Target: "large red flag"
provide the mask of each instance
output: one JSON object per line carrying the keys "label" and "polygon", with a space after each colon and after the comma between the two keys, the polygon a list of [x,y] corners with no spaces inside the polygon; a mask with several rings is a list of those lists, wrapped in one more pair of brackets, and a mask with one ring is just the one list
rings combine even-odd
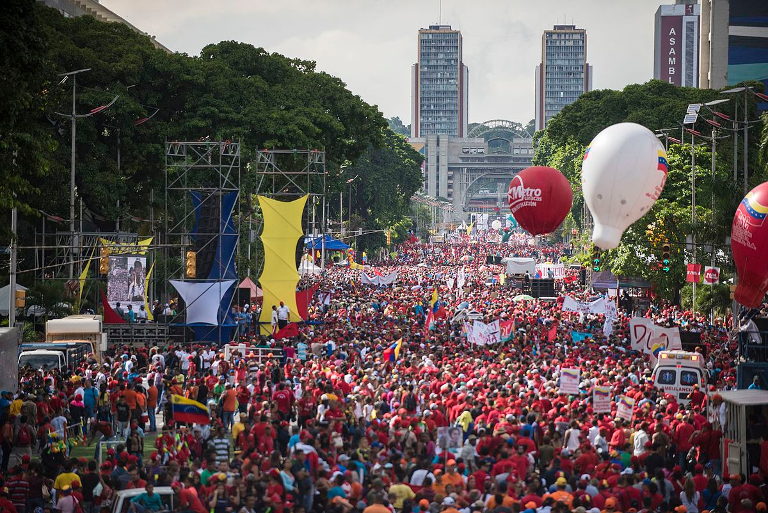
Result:
{"label": "large red flag", "polygon": [[102,291],[101,295],[101,299],[103,310],[103,322],[106,324],[115,324],[126,323],[127,321],[123,318],[112,308],[107,299],[106,295]]}
{"label": "large red flag", "polygon": [[553,321],[551,326],[547,333],[547,338],[549,342],[553,342],[556,340],[558,323],[555,321]]}
{"label": "large red flag", "polygon": [[283,328],[277,331],[273,336],[274,339],[277,340],[285,338],[294,337],[299,335],[298,323],[289,323]]}

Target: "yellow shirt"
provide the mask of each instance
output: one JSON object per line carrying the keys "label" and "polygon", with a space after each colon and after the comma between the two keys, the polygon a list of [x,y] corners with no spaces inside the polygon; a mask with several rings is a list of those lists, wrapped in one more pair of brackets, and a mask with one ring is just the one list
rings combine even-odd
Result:
{"label": "yellow shirt", "polygon": [[240,433],[245,430],[245,425],[241,422],[235,422],[232,428],[232,439],[236,441]]}
{"label": "yellow shirt", "polygon": [[75,481],[79,481],[80,479],[78,475],[74,473],[71,472],[67,473],[62,473],[57,476],[54,483],[54,488],[58,490],[62,490],[64,486],[70,486]]}
{"label": "yellow shirt", "polygon": [[[19,399],[15,399],[11,404],[9,408],[9,415],[12,416],[19,416],[21,411],[21,408],[23,403],[24,402]],[[27,419],[31,422],[35,421],[33,420],[35,419]]]}
{"label": "yellow shirt", "polygon": [[415,495],[411,488],[405,484],[399,483],[392,485],[389,489],[389,494],[394,495],[396,498],[393,503],[394,507],[397,509],[401,509],[405,500],[408,499],[413,499]]}

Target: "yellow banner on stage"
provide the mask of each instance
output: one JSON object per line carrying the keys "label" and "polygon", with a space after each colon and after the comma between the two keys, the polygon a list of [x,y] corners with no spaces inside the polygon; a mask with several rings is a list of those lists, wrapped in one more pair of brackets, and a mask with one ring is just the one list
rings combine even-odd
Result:
{"label": "yellow banner on stage", "polygon": [[296,264],[296,244],[303,237],[302,216],[308,196],[306,195],[293,201],[284,202],[261,196],[257,196],[262,211],[264,226],[261,238],[264,249],[264,268],[258,281],[263,291],[263,304],[260,318],[262,334],[271,334],[271,321],[272,305],[278,306],[281,301],[289,308],[291,322],[300,321],[296,300],[296,289],[299,279],[299,275]]}
{"label": "yellow banner on stage", "polygon": [[121,243],[108,240],[109,239],[100,238],[100,242],[103,247],[108,248],[111,255],[118,255],[122,254],[131,255],[146,255],[148,248],[153,240],[153,236],[149,238],[137,241],[137,243]]}
{"label": "yellow banner on stage", "polygon": [[149,284],[151,277],[155,264],[155,262],[153,262],[150,268],[145,277],[144,284],[144,304],[147,317],[148,321],[154,321],[154,317],[152,313],[152,310],[149,304],[149,291],[150,289]]}

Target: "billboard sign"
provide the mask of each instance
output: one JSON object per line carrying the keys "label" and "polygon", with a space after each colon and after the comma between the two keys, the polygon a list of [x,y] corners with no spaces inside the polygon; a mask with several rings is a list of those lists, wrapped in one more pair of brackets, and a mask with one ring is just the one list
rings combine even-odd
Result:
{"label": "billboard sign", "polygon": [[684,71],[683,64],[683,16],[661,16],[660,52],[659,56],[660,74],[660,80],[679,86],[682,84],[682,75]]}
{"label": "billboard sign", "polygon": [[128,309],[128,305],[132,305],[132,309],[136,312],[145,304],[145,296],[146,256],[142,255],[114,255],[109,257],[109,272],[107,278],[107,298],[110,305],[117,310],[117,303],[120,303],[120,308],[124,315]]}

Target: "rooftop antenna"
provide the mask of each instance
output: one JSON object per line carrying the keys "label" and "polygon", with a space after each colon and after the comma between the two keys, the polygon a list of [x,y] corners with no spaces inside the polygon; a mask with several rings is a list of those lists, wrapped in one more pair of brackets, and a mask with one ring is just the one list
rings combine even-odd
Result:
{"label": "rooftop antenna", "polygon": [[438,22],[438,26],[442,24],[442,17],[441,19],[442,11],[442,0],[439,0]]}

